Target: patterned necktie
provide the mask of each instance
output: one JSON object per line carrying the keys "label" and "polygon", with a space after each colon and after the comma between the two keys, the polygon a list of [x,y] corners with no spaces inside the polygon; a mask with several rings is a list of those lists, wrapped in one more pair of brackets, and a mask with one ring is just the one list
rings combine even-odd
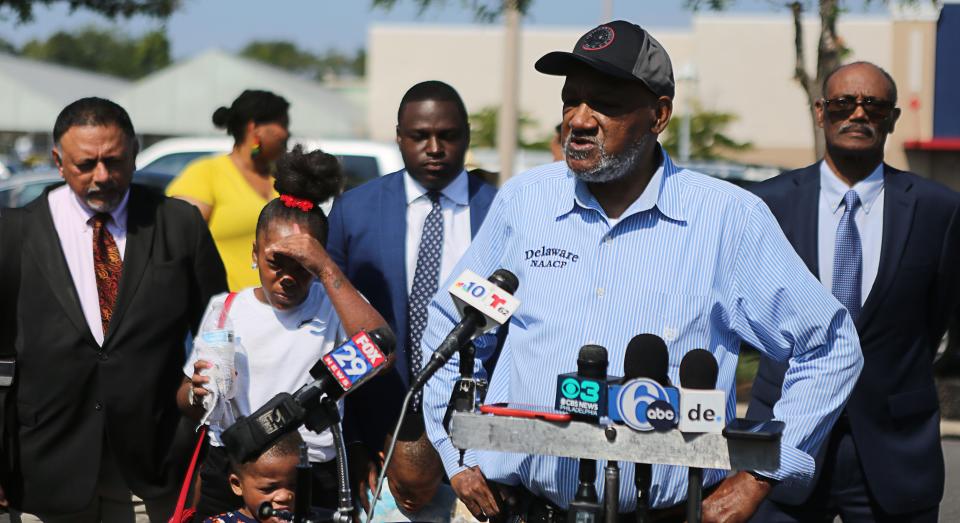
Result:
{"label": "patterned necktie", "polygon": [[112,235],[105,225],[112,218],[106,213],[98,213],[92,218],[94,267],[101,315],[103,333],[105,338],[112,317],[122,270],[122,262],[118,248]]}
{"label": "patterned necktie", "polygon": [[[414,278],[408,304],[408,321],[409,331],[407,347],[411,373],[411,380],[421,372],[423,359],[421,347],[422,336],[427,320],[427,306],[437,290],[438,286],[443,239],[443,218],[439,199],[441,194],[431,190],[427,195],[433,205],[425,221],[422,232]],[[413,406],[415,412],[419,412],[423,394],[419,391],[414,399]]]}
{"label": "patterned necktie", "polygon": [[856,191],[850,189],[844,196],[845,211],[839,223],[836,236],[833,271],[832,293],[849,312],[855,322],[861,310],[862,252],[861,239],[854,218],[857,209],[860,205],[859,197]]}

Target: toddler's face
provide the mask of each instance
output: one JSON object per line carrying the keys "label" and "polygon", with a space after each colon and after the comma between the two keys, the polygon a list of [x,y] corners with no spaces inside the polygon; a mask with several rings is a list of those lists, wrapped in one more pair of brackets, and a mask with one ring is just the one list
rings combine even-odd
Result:
{"label": "toddler's face", "polygon": [[249,516],[261,521],[272,523],[281,523],[275,518],[260,520],[257,516],[257,512],[262,503],[270,503],[273,509],[288,510],[293,510],[296,484],[296,467],[299,461],[297,456],[277,456],[263,455],[256,462],[245,464],[241,475],[231,474],[229,479],[231,487],[234,493],[243,498],[244,507],[243,511]]}

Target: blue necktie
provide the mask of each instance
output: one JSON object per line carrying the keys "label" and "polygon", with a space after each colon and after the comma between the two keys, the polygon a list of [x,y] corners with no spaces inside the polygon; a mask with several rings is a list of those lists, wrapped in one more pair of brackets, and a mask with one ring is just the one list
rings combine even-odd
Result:
{"label": "blue necktie", "polygon": [[845,209],[838,226],[835,246],[833,272],[832,293],[849,312],[855,322],[861,310],[862,252],[861,240],[854,218],[857,209],[860,205],[859,197],[856,191],[850,189],[844,196]]}
{"label": "blue necktie", "polygon": [[[411,373],[411,380],[422,371],[422,359],[421,340],[427,321],[427,306],[437,291],[439,278],[443,238],[443,218],[439,199],[440,192],[431,191],[426,193],[432,204],[432,208],[425,221],[422,233],[413,283],[408,302],[408,321],[409,331],[407,347]],[[415,412],[419,412],[422,399],[422,392],[417,392],[412,406]]]}

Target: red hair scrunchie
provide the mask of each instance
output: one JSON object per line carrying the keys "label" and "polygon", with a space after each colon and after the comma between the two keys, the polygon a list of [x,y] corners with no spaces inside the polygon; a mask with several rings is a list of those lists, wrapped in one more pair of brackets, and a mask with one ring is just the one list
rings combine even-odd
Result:
{"label": "red hair scrunchie", "polygon": [[314,203],[308,200],[300,198],[291,195],[281,194],[280,199],[286,207],[297,208],[304,212],[307,212],[311,210],[315,207]]}

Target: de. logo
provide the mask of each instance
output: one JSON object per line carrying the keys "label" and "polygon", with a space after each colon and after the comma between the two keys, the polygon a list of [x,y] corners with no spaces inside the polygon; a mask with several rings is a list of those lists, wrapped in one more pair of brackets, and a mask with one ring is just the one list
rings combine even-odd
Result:
{"label": "de. logo", "polygon": [[[671,418],[675,418],[676,414],[669,402],[669,397],[665,389],[656,382],[647,378],[638,378],[628,382],[620,388],[617,405],[624,423],[628,426],[638,431],[667,430],[658,426],[666,423],[675,424],[674,419],[667,420],[666,410],[672,414]],[[664,412],[663,419],[655,412],[655,425],[648,417],[648,413],[654,405]]]}

